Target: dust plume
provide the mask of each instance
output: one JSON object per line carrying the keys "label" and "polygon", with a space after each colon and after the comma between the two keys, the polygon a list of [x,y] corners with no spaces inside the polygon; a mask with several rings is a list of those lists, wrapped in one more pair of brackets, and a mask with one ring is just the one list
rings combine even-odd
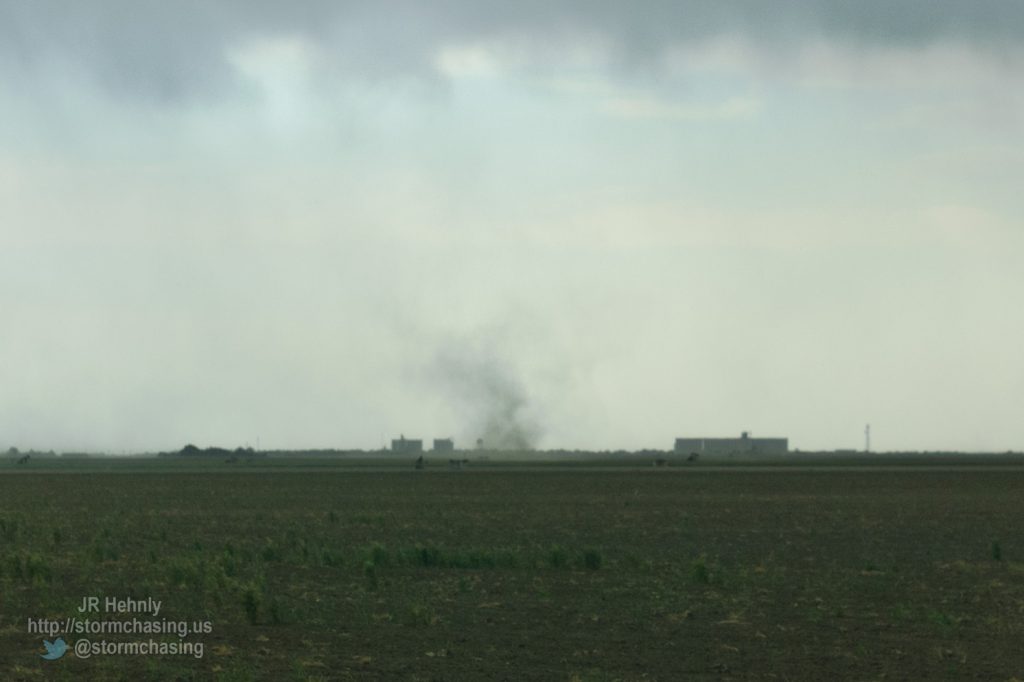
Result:
{"label": "dust plume", "polygon": [[446,347],[437,353],[432,372],[455,403],[457,413],[464,421],[462,428],[473,443],[487,450],[520,451],[534,449],[542,430],[530,412],[529,394],[511,363],[499,357],[492,351],[467,344],[456,344]]}

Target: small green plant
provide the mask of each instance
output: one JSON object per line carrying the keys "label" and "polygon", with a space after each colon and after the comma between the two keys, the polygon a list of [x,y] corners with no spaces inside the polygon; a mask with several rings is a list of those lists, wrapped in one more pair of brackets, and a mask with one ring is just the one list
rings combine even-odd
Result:
{"label": "small green plant", "polygon": [[425,546],[427,547],[417,547],[410,553],[411,559],[411,563],[416,566],[425,567],[435,567],[443,565],[445,563],[442,551],[435,547]]}
{"label": "small green plant", "polygon": [[52,578],[52,570],[46,559],[40,555],[34,553],[19,555],[13,555],[8,558],[8,572],[13,579],[32,583],[49,583]]}
{"label": "small green plant", "polygon": [[341,554],[333,552],[329,549],[323,548],[320,555],[321,562],[324,566],[331,567],[339,567],[343,565],[343,559]]}
{"label": "small green plant", "polygon": [[649,571],[653,569],[655,563],[651,560],[642,558],[635,553],[629,552],[624,557],[622,561],[623,566],[633,571]]}
{"label": "small green plant", "polygon": [[502,549],[493,554],[493,563],[485,567],[497,566],[507,568],[517,568],[523,563],[518,552],[510,549]]}
{"label": "small green plant", "polygon": [[12,543],[16,542],[21,531],[23,525],[21,521],[18,517],[10,515],[0,515],[0,540],[7,543]]}
{"label": "small green plant", "polygon": [[258,623],[260,616],[263,602],[262,591],[256,584],[250,584],[245,589],[242,596],[242,603],[249,623],[254,625]]}
{"label": "small green plant", "polygon": [[705,556],[701,555],[691,563],[690,571],[691,579],[698,584],[708,584],[711,579],[711,573]]}
{"label": "small green plant", "polygon": [[891,607],[890,614],[893,619],[901,621],[909,621],[914,619],[914,611],[906,604],[899,603]]}
{"label": "small green plant", "polygon": [[491,552],[479,549],[475,549],[456,556],[453,560],[453,566],[459,568],[477,569],[492,568],[502,559],[507,560],[507,557],[497,557]]}
{"label": "small green plant", "polygon": [[237,559],[233,552],[226,550],[219,558],[218,562],[224,575],[230,577],[235,577],[238,573],[239,568]]}
{"label": "small green plant", "polygon": [[285,535],[285,544],[293,548],[297,546],[302,539],[299,533],[296,529],[292,527],[287,529]]}
{"label": "small green plant", "polygon": [[378,579],[376,569],[376,564],[371,560],[364,561],[363,570],[364,576],[366,577],[368,590],[375,591],[378,587]]}
{"label": "small green plant", "polygon": [[268,610],[268,615],[270,623],[274,625],[279,625],[284,624],[289,621],[286,617],[285,609],[280,600],[275,598],[271,600]]}
{"label": "small green plant", "polygon": [[260,553],[261,558],[265,561],[269,562],[276,561],[280,561],[283,557],[283,551],[272,541],[268,540],[265,544]]}
{"label": "small green plant", "polygon": [[50,582],[52,578],[52,571],[50,566],[45,558],[37,554],[31,554],[26,559],[25,571],[27,579],[33,582]]}
{"label": "small green plant", "polygon": [[117,561],[119,558],[119,553],[109,539],[95,541],[92,547],[92,555],[94,560],[98,563],[102,563],[108,561]]}
{"label": "small green plant", "polygon": [[927,615],[927,620],[932,623],[941,627],[946,628],[953,626],[955,624],[953,618],[947,614],[939,611],[930,611]]}
{"label": "small green plant", "polygon": [[602,555],[595,549],[586,549],[583,554],[583,564],[587,569],[596,570],[600,568],[602,564]]}
{"label": "small green plant", "polygon": [[184,556],[180,556],[171,560],[168,565],[169,569],[169,581],[173,585],[198,589],[202,589],[205,582],[205,565],[201,560]]}
{"label": "small green plant", "polygon": [[1000,543],[998,540],[994,540],[991,545],[991,555],[993,560],[998,561],[1002,561],[1002,552]]}
{"label": "small green plant", "polygon": [[435,624],[440,618],[426,605],[417,603],[410,606],[406,616],[406,624],[412,626],[429,626]]}
{"label": "small green plant", "polygon": [[390,562],[390,555],[387,549],[380,543],[374,543],[370,546],[369,557],[369,561],[373,563],[376,566],[387,566]]}
{"label": "small green plant", "polygon": [[547,557],[548,564],[553,568],[564,568],[568,563],[569,558],[567,551],[559,545],[553,545],[549,551]]}

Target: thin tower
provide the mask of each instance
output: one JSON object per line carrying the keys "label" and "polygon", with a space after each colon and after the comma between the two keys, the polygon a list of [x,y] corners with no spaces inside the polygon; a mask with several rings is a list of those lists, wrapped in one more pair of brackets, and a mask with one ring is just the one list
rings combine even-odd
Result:
{"label": "thin tower", "polygon": [[865,425],[865,452],[870,452],[870,424]]}

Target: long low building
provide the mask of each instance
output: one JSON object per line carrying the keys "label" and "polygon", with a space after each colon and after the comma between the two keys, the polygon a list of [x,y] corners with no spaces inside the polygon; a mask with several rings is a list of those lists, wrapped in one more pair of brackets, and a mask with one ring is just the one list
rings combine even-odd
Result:
{"label": "long low building", "polygon": [[747,432],[743,432],[740,438],[676,438],[674,452],[679,455],[748,454],[786,454],[788,450],[788,438],[751,438]]}

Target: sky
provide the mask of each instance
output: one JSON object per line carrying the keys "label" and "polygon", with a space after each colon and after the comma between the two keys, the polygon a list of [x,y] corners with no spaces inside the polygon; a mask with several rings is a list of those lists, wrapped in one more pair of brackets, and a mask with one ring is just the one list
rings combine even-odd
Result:
{"label": "sky", "polygon": [[277,448],[375,448],[395,437],[455,437],[457,445],[616,450],[671,447],[674,437],[783,436],[797,449],[861,448],[868,422],[875,450],[1024,450],[1024,267],[1024,4],[1013,0],[606,1],[269,2],[265,0],[77,2],[0,0],[0,447],[118,452],[174,450],[184,445]]}

